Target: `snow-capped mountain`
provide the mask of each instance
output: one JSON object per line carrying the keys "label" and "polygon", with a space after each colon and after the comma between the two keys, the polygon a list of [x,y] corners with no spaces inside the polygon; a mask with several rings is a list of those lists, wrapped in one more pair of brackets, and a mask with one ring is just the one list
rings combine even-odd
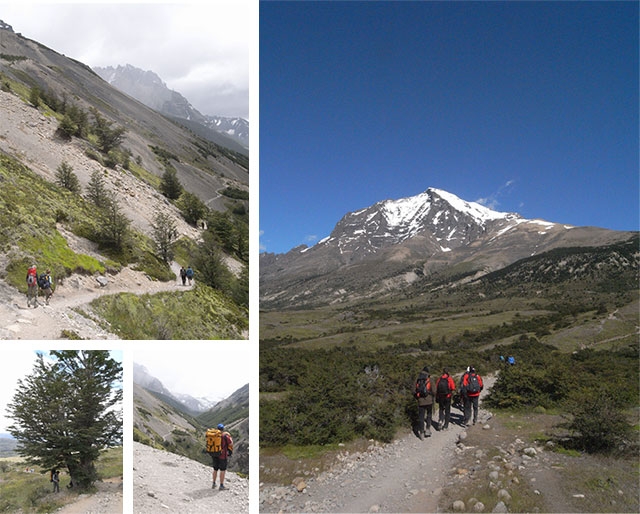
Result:
{"label": "snow-capped mountain", "polygon": [[150,391],[159,393],[165,397],[173,400],[184,407],[186,411],[197,414],[207,411],[216,405],[218,401],[204,398],[196,398],[187,394],[174,393],[170,391],[164,386],[160,380],[150,375],[146,367],[134,362],[134,367],[133,382]]}
{"label": "snow-capped mountain", "polygon": [[356,296],[375,295],[382,291],[400,287],[437,271],[456,266],[483,274],[500,269],[520,259],[562,246],[599,246],[627,239],[631,234],[592,227],[576,227],[540,220],[526,219],[515,213],[498,212],[439,189],[430,188],[418,195],[403,199],[382,201],[364,209],[346,214],[336,225],[330,235],[311,247],[300,246],[285,254],[260,254],[260,284],[261,306],[306,305],[338,302]]}
{"label": "snow-capped mountain", "polygon": [[[146,71],[128,64],[124,66],[94,67],[94,71],[109,84],[146,105],[168,116],[188,121],[190,129],[193,123],[199,124],[215,133],[222,134],[241,144],[246,149],[249,145],[249,122],[245,119],[238,117],[227,117],[212,115],[204,115],[194,108],[186,98],[179,93],[168,88],[164,81],[154,71]],[[213,138],[214,142],[225,145],[225,141]],[[206,133],[202,132],[198,135],[206,137]]]}

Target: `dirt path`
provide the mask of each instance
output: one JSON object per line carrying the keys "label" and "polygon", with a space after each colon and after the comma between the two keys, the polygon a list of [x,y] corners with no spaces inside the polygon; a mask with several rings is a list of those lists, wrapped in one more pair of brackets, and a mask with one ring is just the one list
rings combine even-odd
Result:
{"label": "dirt path", "polygon": [[212,489],[212,468],[182,456],[159,450],[134,442],[133,447],[134,454],[133,459],[133,511],[137,514],[156,514],[160,512],[202,514],[227,513],[249,513],[249,481],[232,472],[226,472],[225,483],[227,490]]}
{"label": "dirt path", "polygon": [[27,307],[25,295],[0,281],[0,339],[35,340],[60,338],[63,330],[75,332],[79,336],[86,339],[118,339],[116,335],[104,329],[91,319],[80,314],[73,309],[85,307],[95,299],[105,295],[127,292],[141,294],[183,290],[192,288],[193,286],[182,286],[179,276],[179,264],[173,263],[172,268],[177,277],[174,281],[162,282],[151,279],[145,274],[127,267],[116,275],[106,275],[107,285],[102,287],[93,276],[73,275],[57,286],[49,304],[46,305],[43,297],[39,297],[37,308]]}
{"label": "dirt path", "polygon": [[[456,450],[456,444],[467,430],[457,423],[461,421],[461,412],[452,408],[452,421],[446,431],[431,430],[432,436],[423,440],[418,439],[413,432],[405,433],[388,445],[371,444],[366,451],[353,453],[345,452],[332,469],[310,478],[295,480],[296,486],[286,487],[262,484],[260,496],[260,512],[333,512],[356,513],[379,512],[436,512],[441,493]],[[481,408],[477,425],[470,430],[480,430],[487,415]],[[484,394],[493,384],[492,378],[486,378]],[[434,421],[438,419],[436,410]]]}
{"label": "dirt path", "polygon": [[78,496],[76,501],[67,505],[56,512],[59,514],[121,514],[123,511],[122,479],[108,479],[103,482],[96,483],[97,492],[92,494],[82,494]]}

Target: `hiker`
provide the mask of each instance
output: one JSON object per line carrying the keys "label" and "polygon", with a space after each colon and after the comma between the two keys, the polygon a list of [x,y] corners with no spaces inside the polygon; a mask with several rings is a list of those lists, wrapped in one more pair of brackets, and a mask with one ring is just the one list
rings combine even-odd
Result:
{"label": "hiker", "polygon": [[187,270],[186,271],[186,276],[188,280],[188,284],[190,285],[192,284],[192,280],[194,276],[194,271],[191,266],[188,266]]}
{"label": "hiker", "polygon": [[30,307],[32,302],[35,309],[38,305],[37,298],[38,294],[37,273],[37,269],[35,263],[28,268],[26,279],[27,285],[27,306]]}
{"label": "hiker", "polygon": [[59,493],[60,492],[59,487],[59,483],[60,481],[59,476],[59,472],[57,469],[53,469],[55,470],[52,470],[51,479],[52,484],[53,482],[53,491],[54,493],[58,492]]}
{"label": "hiker", "polygon": [[442,375],[438,379],[436,385],[436,400],[439,404],[439,423],[438,428],[439,430],[448,429],[450,419],[451,401],[452,394],[455,389],[455,382],[449,374],[448,369],[444,367]]}
{"label": "hiker", "polygon": [[182,281],[182,285],[185,286],[186,284],[187,273],[184,267],[181,267],[180,272],[180,276]]}
{"label": "hiker", "polygon": [[[418,435],[421,440],[425,437],[431,437],[432,411],[434,396],[434,389],[427,365],[426,365],[419,375],[416,381],[414,396],[418,402],[418,412],[419,418]],[[426,431],[425,428],[425,411],[426,413]]]}
{"label": "hiker", "polygon": [[507,360],[508,364],[511,365],[515,365],[516,362],[514,357],[513,356],[509,356]]}
{"label": "hiker", "polygon": [[47,306],[53,293],[52,285],[52,281],[49,268],[45,273],[41,274],[38,280],[38,286],[42,289],[45,296],[45,302]]}
{"label": "hiker", "polygon": [[483,389],[483,382],[481,376],[477,374],[475,368],[471,366],[468,374],[465,375],[464,386],[468,400],[465,406],[464,417],[464,422],[465,426],[469,426],[469,422],[471,418],[471,409],[473,406],[473,425],[475,425],[477,421],[478,409],[478,402],[480,394]]}
{"label": "hiker", "polygon": [[463,374],[460,379],[459,383],[460,397],[462,404],[462,409],[464,416],[463,426],[467,424],[467,417],[466,415],[469,403],[469,401],[465,385],[465,381],[470,371],[470,366],[468,366]]}
{"label": "hiker", "polygon": [[[218,471],[220,471],[220,483],[219,490],[225,490],[224,481],[229,458],[233,452],[233,442],[230,434],[224,431],[224,424],[219,423],[216,430],[207,430],[207,450],[212,457],[213,463],[212,486],[215,490]],[[209,433],[215,434],[211,440]],[[215,447],[212,446],[215,443]]]}

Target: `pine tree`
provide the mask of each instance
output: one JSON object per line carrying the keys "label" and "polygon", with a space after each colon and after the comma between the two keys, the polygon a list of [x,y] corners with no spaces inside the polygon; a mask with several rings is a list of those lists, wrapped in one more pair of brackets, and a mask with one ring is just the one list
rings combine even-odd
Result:
{"label": "pine tree", "polygon": [[80,191],[80,185],[79,180],[77,176],[73,171],[73,167],[64,160],[58,167],[56,171],[56,181],[58,185],[67,189],[72,192],[77,193]]}
{"label": "pine tree", "polygon": [[8,430],[19,442],[18,452],[30,463],[48,469],[67,467],[72,485],[84,489],[90,487],[97,478],[94,464],[102,448],[122,444],[122,423],[120,406],[122,399],[122,366],[109,356],[109,351],[84,351],[66,350],[51,352],[52,361],[46,360],[42,354],[38,355],[32,374],[18,381],[18,388],[7,410],[14,423]]}
{"label": "pine tree", "polygon": [[182,186],[179,181],[176,170],[171,166],[167,166],[165,172],[162,177],[160,188],[163,195],[172,200],[178,199],[182,192]]}
{"label": "pine tree", "polygon": [[127,235],[129,231],[130,221],[123,212],[114,195],[112,193],[108,198],[106,205],[102,210],[99,217],[99,235],[103,244],[119,249],[123,247]]}
{"label": "pine tree", "polygon": [[106,188],[104,179],[103,179],[101,170],[95,170],[92,174],[86,188],[87,195],[90,201],[98,207],[106,207],[109,200],[108,192]]}
{"label": "pine tree", "polygon": [[158,255],[165,263],[169,263],[173,257],[172,246],[177,237],[176,225],[170,216],[162,212],[158,212],[154,218],[152,225],[152,233]]}

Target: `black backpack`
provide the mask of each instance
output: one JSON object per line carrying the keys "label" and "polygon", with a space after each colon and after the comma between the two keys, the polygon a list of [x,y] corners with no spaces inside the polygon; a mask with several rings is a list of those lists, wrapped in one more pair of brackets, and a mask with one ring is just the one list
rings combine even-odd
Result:
{"label": "black backpack", "polygon": [[468,383],[466,389],[468,393],[479,393],[481,389],[480,386],[478,378],[476,373],[470,373],[468,376]]}
{"label": "black backpack", "polygon": [[415,397],[418,398],[424,398],[428,396],[427,385],[427,380],[429,380],[429,376],[423,376],[419,376],[416,384]]}
{"label": "black backpack", "polygon": [[49,287],[49,281],[48,281],[46,273],[42,273],[38,278],[38,286],[43,289],[45,289]]}
{"label": "black backpack", "polygon": [[442,376],[438,382],[437,387],[437,393],[439,397],[445,397],[449,395],[450,394],[449,381],[449,377],[446,377]]}

